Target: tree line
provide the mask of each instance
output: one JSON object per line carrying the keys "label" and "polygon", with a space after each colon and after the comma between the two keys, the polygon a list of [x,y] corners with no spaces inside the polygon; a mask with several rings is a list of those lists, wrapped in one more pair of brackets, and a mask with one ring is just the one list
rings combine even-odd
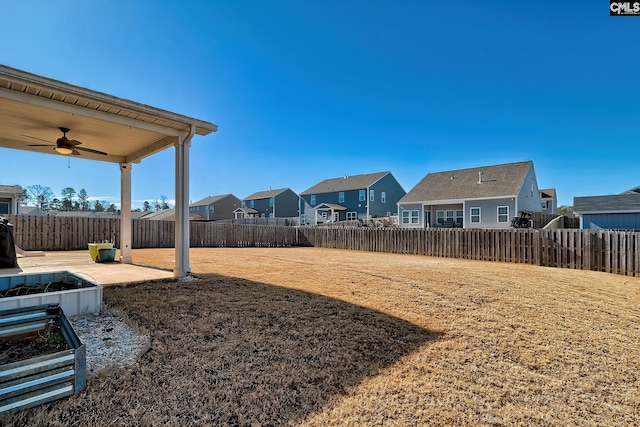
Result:
{"label": "tree line", "polygon": [[[35,206],[44,211],[76,211],[99,212],[110,212],[119,213],[120,211],[114,203],[109,203],[104,200],[99,200],[91,201],[86,189],[81,189],[78,191],[71,187],[66,187],[62,189],[59,197],[54,194],[50,187],[39,185],[31,185],[23,188],[23,194],[20,200],[21,206]],[[170,209],[167,196],[161,195],[159,198],[151,201],[144,201],[143,208],[132,209],[134,211],[142,211],[147,212],[158,211],[164,209]]]}

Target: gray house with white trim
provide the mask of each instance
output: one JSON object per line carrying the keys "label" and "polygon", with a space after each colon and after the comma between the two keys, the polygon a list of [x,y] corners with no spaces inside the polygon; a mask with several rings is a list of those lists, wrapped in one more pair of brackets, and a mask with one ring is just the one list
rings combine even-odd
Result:
{"label": "gray house with white trim", "polygon": [[542,208],[539,190],[532,160],[521,162],[431,173],[426,176],[398,202],[399,226],[412,228],[441,227],[446,224],[466,228],[509,228],[513,217],[518,216],[520,211],[540,212]]}
{"label": "gray house with white trim", "polygon": [[397,215],[397,202],[407,193],[390,171],[372,173],[326,179],[304,191],[300,194],[301,200],[301,215],[305,215],[300,222],[314,224],[338,221],[374,218]]}
{"label": "gray house with white trim", "polygon": [[[242,208],[246,208],[257,211],[251,216],[260,217],[272,218],[276,217],[283,218],[299,217],[299,197],[294,191],[289,188],[281,188],[281,189],[262,191],[254,193],[242,199]],[[236,209],[236,219],[239,212]]]}
{"label": "gray house with white trim", "polygon": [[213,220],[234,219],[234,210],[241,207],[241,200],[232,194],[224,194],[222,195],[210,196],[193,203],[189,207],[190,219]]}
{"label": "gray house with white trim", "polygon": [[0,185],[0,215],[5,214],[14,214],[14,215],[19,213],[19,205],[20,201],[24,194],[22,187],[18,185]]}
{"label": "gray house with white trim", "polygon": [[636,187],[621,194],[617,195],[574,197],[574,204],[573,209],[575,214],[580,217],[580,229],[606,229],[629,230],[640,230],[640,187]]}

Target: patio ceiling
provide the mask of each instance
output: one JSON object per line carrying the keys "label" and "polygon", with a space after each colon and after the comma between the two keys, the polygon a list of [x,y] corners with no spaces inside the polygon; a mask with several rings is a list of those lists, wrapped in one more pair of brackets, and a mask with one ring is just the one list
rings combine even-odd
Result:
{"label": "patio ceiling", "polygon": [[[83,142],[79,147],[107,152],[107,156],[81,151],[81,158],[120,163],[135,163],[148,156],[174,145],[179,136],[186,137],[194,125],[195,134],[206,135],[218,129],[214,124],[66,83],[0,65],[0,147],[59,155],[53,147],[62,134],[58,127],[70,128],[67,138]],[[53,146],[33,147],[28,144],[47,144],[49,141]]]}

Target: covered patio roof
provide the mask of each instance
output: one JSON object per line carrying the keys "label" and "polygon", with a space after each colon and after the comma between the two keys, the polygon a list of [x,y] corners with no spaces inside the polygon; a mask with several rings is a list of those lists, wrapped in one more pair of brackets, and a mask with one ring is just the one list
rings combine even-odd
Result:
{"label": "covered patio roof", "polygon": [[176,148],[176,267],[174,272],[178,277],[189,273],[188,256],[189,240],[188,192],[189,178],[189,150],[191,139],[194,135],[207,135],[218,130],[215,124],[117,97],[5,66],[0,64],[0,147],[58,155],[63,155],[54,150],[57,140],[64,135],[59,128],[68,128],[67,139],[80,142],[78,153],[81,158],[111,162],[120,164],[121,173],[122,251],[123,262],[131,262],[130,248],[131,236],[131,166],[146,157],[172,146]]}

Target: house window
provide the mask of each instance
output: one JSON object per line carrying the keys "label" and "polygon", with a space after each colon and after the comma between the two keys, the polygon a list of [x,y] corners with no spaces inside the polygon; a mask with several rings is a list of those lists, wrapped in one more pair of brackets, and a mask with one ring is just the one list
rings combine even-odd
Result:
{"label": "house window", "polygon": [[375,201],[375,192],[372,188],[369,192],[370,196],[370,200],[371,202]]}
{"label": "house window", "polygon": [[386,203],[386,193],[387,192],[383,191],[381,193],[381,201],[382,203]]}
{"label": "house window", "polygon": [[310,203],[312,206],[316,205],[316,197],[315,195],[311,195],[310,198]]}
{"label": "house window", "polygon": [[498,218],[498,223],[508,223],[509,221],[509,210],[508,206],[498,206],[497,210]]}
{"label": "house window", "polygon": [[245,208],[247,207],[246,205],[246,201],[242,201],[241,206],[243,207],[241,208]]}
{"label": "house window", "polygon": [[443,224],[445,220],[445,211],[439,210],[437,211],[436,212],[436,223],[439,224]]}
{"label": "house window", "polygon": [[470,208],[470,222],[473,223],[480,223],[481,221],[481,208],[479,207],[474,207]]}
{"label": "house window", "polygon": [[548,202],[546,201],[542,201],[541,204],[542,209],[547,209],[548,207]]}
{"label": "house window", "polygon": [[272,207],[273,207],[274,203],[274,198],[270,198],[269,201],[269,206]]}
{"label": "house window", "polygon": [[402,211],[402,224],[410,224],[410,219],[411,211],[407,210],[403,210],[405,211]]}
{"label": "house window", "polygon": [[349,220],[356,220],[357,218],[357,212],[347,212],[346,215],[346,219]]}
{"label": "house window", "polygon": [[327,213],[326,211],[322,211],[321,214],[322,219],[326,220],[327,218]]}
{"label": "house window", "polygon": [[405,210],[403,211],[402,212],[402,224],[418,224],[419,222],[419,211],[417,210]]}
{"label": "house window", "polygon": [[9,214],[9,203],[4,202],[0,202],[0,214]]}
{"label": "house window", "polygon": [[462,227],[463,225],[464,210],[456,210],[455,215],[455,222],[458,226]]}
{"label": "house window", "polygon": [[254,208],[255,205],[254,200],[250,200],[250,207],[253,208]]}
{"label": "house window", "polygon": [[366,197],[366,193],[365,190],[359,190],[359,201],[365,201]]}
{"label": "house window", "polygon": [[344,193],[345,192],[339,192],[338,202],[340,203],[344,203],[345,198]]}
{"label": "house window", "polygon": [[339,214],[338,212],[334,212],[334,222],[338,222],[339,220]]}

